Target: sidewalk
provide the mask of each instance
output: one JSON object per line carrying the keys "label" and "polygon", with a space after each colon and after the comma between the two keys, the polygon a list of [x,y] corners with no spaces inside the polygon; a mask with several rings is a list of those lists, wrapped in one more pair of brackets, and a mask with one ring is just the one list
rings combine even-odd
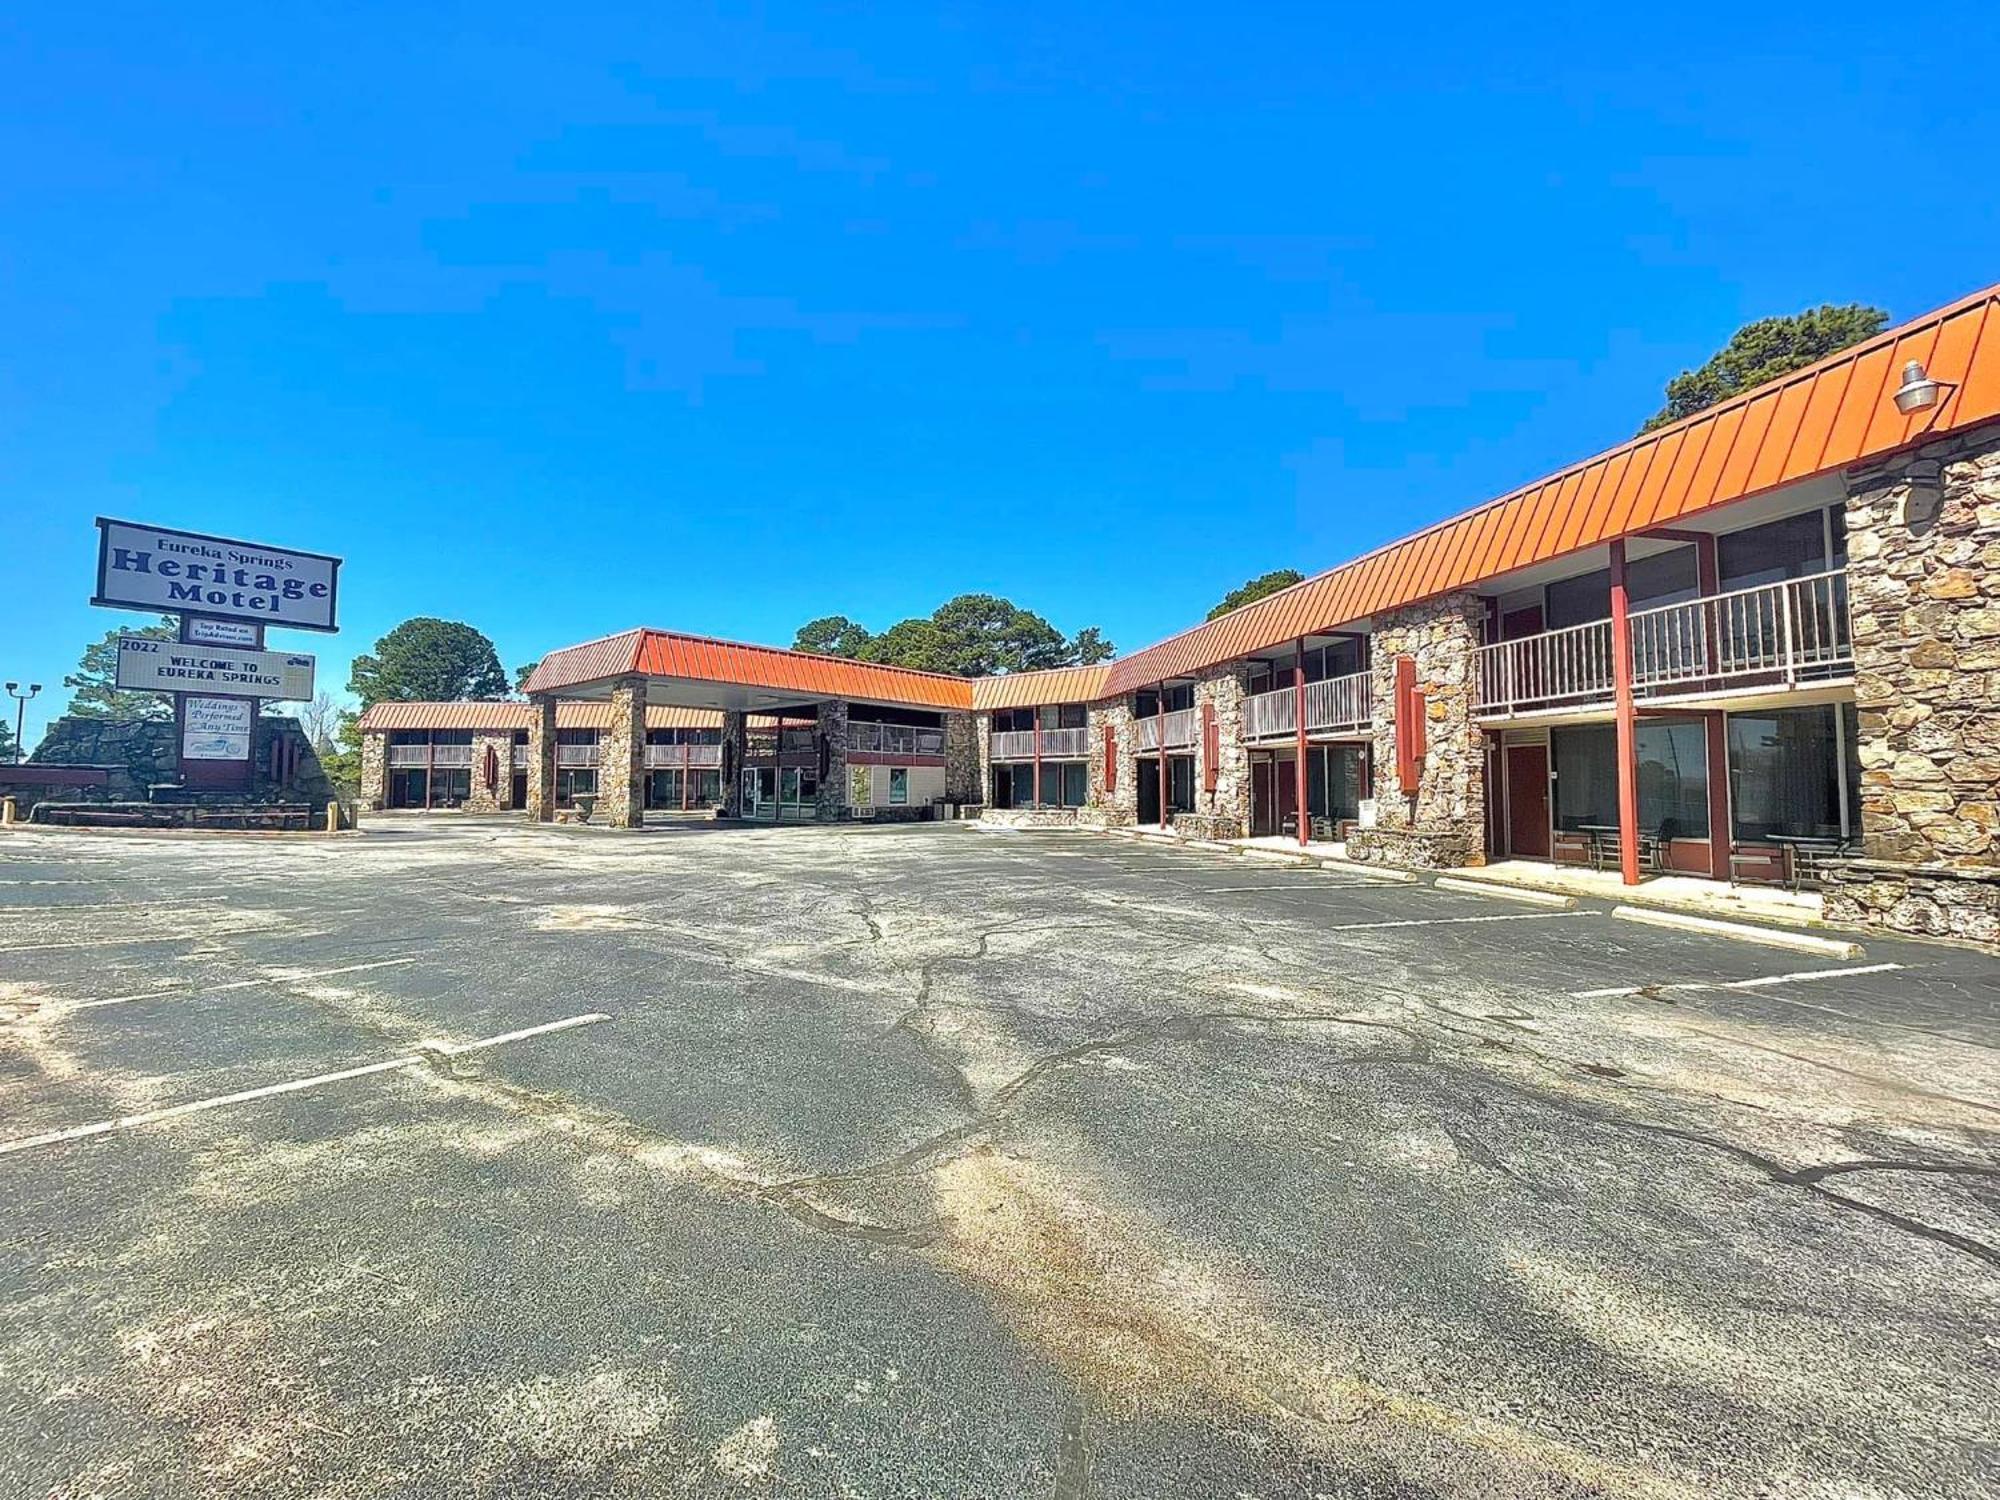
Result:
{"label": "sidewalk", "polygon": [[1792,892],[1779,887],[1728,884],[1697,876],[1671,875],[1648,877],[1635,887],[1624,886],[1617,871],[1598,871],[1524,860],[1504,860],[1477,867],[1465,867],[1447,872],[1453,878],[1692,912],[1711,917],[1745,919],[1799,926],[1816,926],[1822,923],[1822,898],[1818,892]]}

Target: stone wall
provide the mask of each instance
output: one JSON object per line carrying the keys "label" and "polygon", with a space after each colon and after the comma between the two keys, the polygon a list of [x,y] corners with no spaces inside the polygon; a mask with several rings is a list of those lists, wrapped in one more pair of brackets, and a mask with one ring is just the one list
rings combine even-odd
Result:
{"label": "stone wall", "polygon": [[[481,730],[474,732],[470,789],[464,808],[471,812],[494,812],[510,809],[512,799],[512,730]],[[496,770],[495,783],[490,788],[485,780],[489,750]]]}
{"label": "stone wall", "polygon": [[597,795],[591,814],[593,821],[615,828],[639,828],[644,821],[644,750],[646,735],[647,684],[643,677],[621,678],[611,687],[609,725],[600,732]]}
{"label": "stone wall", "polygon": [[985,825],[1019,829],[1038,829],[1079,826],[1079,810],[1071,808],[1025,809],[997,809],[989,807],[982,811],[978,820]]}
{"label": "stone wall", "polygon": [[1849,596],[1855,656],[1864,855],[1825,892],[1828,919],[1895,931],[1997,942],[1995,871],[2000,871],[2000,424],[1993,424],[1848,472],[1846,507]]}
{"label": "stone wall", "polygon": [[[1137,821],[1137,778],[1134,724],[1129,697],[1097,704],[1087,711],[1090,752],[1087,772],[1089,805],[1104,809],[1104,826],[1127,826]],[[1113,734],[1116,763],[1116,783],[1114,789],[1106,789],[1104,773],[1106,761],[1104,743],[1107,730]]]}
{"label": "stone wall", "polygon": [[822,821],[834,821],[844,816],[847,805],[848,704],[844,699],[820,702],[817,710],[815,744],[819,754],[817,765],[819,776],[816,793],[816,816]]}
{"label": "stone wall", "polygon": [[953,712],[943,714],[945,737],[945,800],[962,806],[983,804],[987,800],[991,783],[987,770],[987,733],[991,715]]}
{"label": "stone wall", "polygon": [[[1376,827],[1355,829],[1345,843],[1349,858],[1424,868],[1484,863],[1484,738],[1473,717],[1477,660],[1485,607],[1475,594],[1458,593],[1386,613],[1375,621],[1371,642],[1374,705],[1372,730]],[[1396,663],[1404,655],[1415,659],[1417,688],[1426,698],[1426,747],[1414,796],[1403,793],[1398,776],[1395,733]]]}
{"label": "stone wall", "polygon": [[721,731],[722,764],[720,773],[721,815],[730,818],[740,818],[743,810],[742,779],[746,748],[746,729],[744,713],[724,710]]}
{"label": "stone wall", "polygon": [[[1243,699],[1247,696],[1248,666],[1229,663],[1195,683],[1195,708],[1197,723],[1195,799],[1195,816],[1206,831],[1193,836],[1218,839],[1246,838],[1250,825],[1252,792],[1249,755],[1242,738]],[[1217,779],[1215,791],[1206,791],[1206,747],[1199,731],[1203,705],[1213,706],[1217,722]],[[1177,814],[1173,821],[1177,828],[1188,814]]]}
{"label": "stone wall", "polygon": [[378,809],[386,804],[387,756],[388,734],[382,731],[362,733],[360,781],[358,791],[359,805],[365,809]]}
{"label": "stone wall", "polygon": [[[29,761],[38,764],[100,766],[112,769],[109,785],[50,796],[46,800],[147,801],[154,785],[177,783],[179,772],[176,726],[172,719],[116,720],[64,715],[51,724]],[[249,794],[217,791],[201,800],[220,802],[304,802],[319,807],[335,798],[334,790],[298,720],[288,715],[258,714],[253,720],[252,749],[253,775]],[[283,783],[270,776],[274,744],[290,743],[295,770]]]}
{"label": "stone wall", "polygon": [[531,700],[536,709],[529,728],[528,816],[536,821],[553,822],[555,814],[555,790],[556,700],[551,697]]}

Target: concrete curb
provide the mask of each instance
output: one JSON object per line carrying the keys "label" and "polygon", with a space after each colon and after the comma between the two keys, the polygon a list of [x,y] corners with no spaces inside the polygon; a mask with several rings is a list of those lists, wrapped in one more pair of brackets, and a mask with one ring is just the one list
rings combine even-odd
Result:
{"label": "concrete curb", "polygon": [[1476,879],[1442,876],[1432,883],[1437,889],[1465,894],[1518,901],[1526,904],[1561,910],[1575,910],[1578,904],[1576,896]]}
{"label": "concrete curb", "polygon": [[1782,929],[1696,916],[1655,908],[1621,906],[1614,907],[1613,916],[1643,924],[1678,929],[1711,936],[1724,937],[1826,957],[1852,959],[1865,957],[1865,950],[1861,944]]}

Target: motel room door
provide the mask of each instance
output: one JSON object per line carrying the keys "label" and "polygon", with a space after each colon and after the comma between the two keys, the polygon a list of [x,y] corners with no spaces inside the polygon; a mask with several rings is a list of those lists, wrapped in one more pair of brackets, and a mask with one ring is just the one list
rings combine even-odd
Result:
{"label": "motel room door", "polygon": [[1159,823],[1161,815],[1160,767],[1157,758],[1142,757],[1136,762],[1137,821],[1140,826],[1153,826]]}
{"label": "motel room door", "polygon": [[1516,857],[1547,858],[1551,852],[1548,758],[1547,744],[1506,744],[1504,752],[1506,774],[1508,853]]}

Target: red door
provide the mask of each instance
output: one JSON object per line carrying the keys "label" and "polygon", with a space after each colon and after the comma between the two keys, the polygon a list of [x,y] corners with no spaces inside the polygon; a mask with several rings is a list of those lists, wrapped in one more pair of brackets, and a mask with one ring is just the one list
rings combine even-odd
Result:
{"label": "red door", "polygon": [[1535,745],[1508,745],[1504,750],[1507,780],[1508,848],[1513,856],[1548,858],[1551,851],[1547,746]]}
{"label": "red door", "polygon": [[1297,811],[1297,796],[1296,759],[1273,760],[1273,771],[1276,781],[1277,832],[1296,836],[1297,824],[1293,820]]}

